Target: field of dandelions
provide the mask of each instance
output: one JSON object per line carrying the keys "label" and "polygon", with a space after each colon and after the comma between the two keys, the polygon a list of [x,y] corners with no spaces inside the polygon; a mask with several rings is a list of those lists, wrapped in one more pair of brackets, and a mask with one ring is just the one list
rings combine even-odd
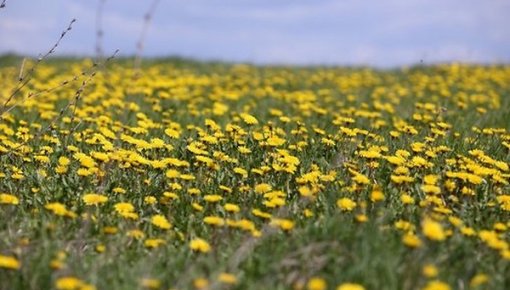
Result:
{"label": "field of dandelions", "polygon": [[510,66],[473,66],[457,64],[416,67],[380,71],[366,68],[268,67],[163,60],[144,63],[143,69],[137,72],[127,59],[94,65],[90,60],[50,60],[39,64],[29,80],[19,80],[19,61],[0,61],[0,289],[308,289],[312,290],[447,289],[510,289]]}

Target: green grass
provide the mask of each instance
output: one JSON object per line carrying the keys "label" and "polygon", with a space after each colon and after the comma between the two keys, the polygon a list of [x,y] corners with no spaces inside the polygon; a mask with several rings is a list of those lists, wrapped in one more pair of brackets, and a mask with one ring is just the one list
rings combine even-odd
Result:
{"label": "green grass", "polygon": [[[510,185],[496,181],[494,173],[509,183],[510,173],[501,164],[509,165],[510,116],[510,66],[436,66],[384,71],[365,68],[240,66],[232,64],[194,62],[185,60],[147,60],[138,79],[133,79],[131,59],[114,60],[83,86],[77,102],[75,97],[88,73],[57,89],[25,100],[29,92],[43,92],[91,66],[89,62],[73,59],[51,59],[39,67],[32,80],[7,107],[17,104],[0,122],[0,192],[18,197],[18,205],[0,204],[0,255],[14,257],[21,263],[19,269],[0,268],[0,289],[53,289],[61,277],[72,276],[99,289],[142,289],[142,278],[158,279],[161,288],[193,289],[196,278],[207,278],[211,289],[305,289],[310,278],[323,278],[331,290],[343,283],[357,283],[368,289],[422,289],[432,280],[439,280],[455,289],[508,289],[510,285],[510,229],[510,212],[498,198],[510,194]],[[12,57],[0,58],[0,76],[4,81],[0,91],[2,105],[17,85],[17,59]],[[383,157],[397,154],[397,150],[407,150],[410,154],[404,165],[415,182],[400,185],[390,180],[398,168]],[[84,167],[74,150],[93,156],[92,152],[106,152],[109,162],[95,158],[95,173],[81,177],[78,170]],[[203,222],[207,215],[233,220],[247,219],[253,223],[251,231],[230,225],[216,227]],[[285,205],[267,206],[269,199],[254,189],[263,182],[282,192]],[[436,242],[424,232],[423,221],[430,218],[439,223],[447,238]],[[253,214],[252,209],[260,209],[277,218],[294,222],[292,229],[284,230]],[[114,209],[117,202],[130,202],[140,218],[133,220],[122,218]],[[433,197],[422,189],[425,175],[437,175],[440,192]],[[56,216],[44,206],[57,201],[76,214],[76,218]],[[209,166],[199,161],[188,145],[200,141],[212,162]],[[447,176],[450,172],[470,172],[485,179],[480,185]],[[82,198],[90,192],[108,196],[108,202],[96,206],[86,205]],[[189,167],[166,166],[159,168],[150,162],[172,157],[189,163]],[[276,153],[282,148],[300,161],[293,172],[288,160],[278,164]],[[191,251],[189,242],[198,237],[207,241],[212,249],[206,253]],[[159,229],[150,219],[158,213],[166,217],[172,225],[170,230]],[[410,231],[423,242],[415,249],[403,243],[403,236]],[[341,210],[336,201],[345,196],[357,203],[353,211]],[[194,179],[167,178],[164,173],[172,167]],[[66,173],[57,173],[58,159],[64,155],[71,160]],[[166,242],[153,250],[143,245],[146,238],[161,238]],[[217,280],[220,273],[232,273],[238,280],[231,286]],[[379,146],[381,157],[371,159],[360,156],[372,146]],[[155,137],[173,148],[142,148]],[[276,135],[286,141],[280,146],[263,145],[263,141]],[[469,284],[477,274],[487,274],[488,281],[477,287]],[[379,186],[385,195],[384,201],[372,202],[371,192]],[[429,264],[438,269],[437,277],[427,277],[422,270]],[[258,124],[248,125],[239,115],[244,112],[256,117]],[[223,199],[216,204],[204,200],[205,194],[220,194]],[[179,136],[173,139],[164,130],[180,124]],[[321,178],[304,183],[299,179],[311,171]],[[310,198],[299,194],[303,186],[317,189]],[[408,230],[396,229],[396,221],[408,221],[413,228]],[[411,161],[417,155],[433,165],[421,167]],[[136,240],[126,234],[136,228],[146,237]],[[240,211],[236,213],[225,210],[224,203],[238,204]],[[482,237],[485,230],[497,238],[497,246]],[[60,267],[50,267],[61,251],[65,254]],[[404,204],[401,199],[403,192],[414,198],[414,204]],[[470,237],[460,231],[463,226],[474,228],[476,234]],[[341,132],[341,127],[358,130],[355,138]],[[239,166],[250,173],[245,179],[233,170]],[[165,201],[164,192],[174,192],[179,199]],[[354,180],[357,173],[369,178],[368,184]],[[214,120],[220,129],[207,128],[205,120]],[[488,160],[474,156],[471,150],[482,150]],[[412,151],[417,141],[425,144],[424,151]],[[463,225],[455,227],[450,218],[459,218]],[[129,135],[139,144],[129,143],[121,135]],[[23,178],[19,181],[12,174],[21,169]],[[408,134],[401,121],[417,131]],[[244,155],[238,149],[242,145],[252,152]],[[225,112],[217,112],[218,105],[229,106]],[[113,192],[118,186],[127,191],[123,194]],[[446,123],[451,129],[433,130]],[[146,202],[147,196],[157,200],[153,205]],[[278,109],[287,120],[271,112]],[[48,164],[36,159],[47,155]],[[190,193],[190,189],[200,189],[200,194]],[[104,233],[113,226],[116,233]],[[332,145],[325,144],[323,138],[333,141]],[[481,169],[493,172],[482,176]],[[232,160],[222,159],[220,151]],[[108,137],[105,127],[115,135]],[[305,209],[314,216],[304,216]],[[397,130],[401,137],[392,137]],[[359,221],[362,214],[368,221]]]}

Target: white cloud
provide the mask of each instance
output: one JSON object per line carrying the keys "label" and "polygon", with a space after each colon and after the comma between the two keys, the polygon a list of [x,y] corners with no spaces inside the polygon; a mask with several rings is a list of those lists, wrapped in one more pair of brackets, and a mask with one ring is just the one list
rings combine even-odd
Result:
{"label": "white cloud", "polygon": [[[510,1],[494,0],[487,2],[471,0],[450,0],[432,3],[428,0],[388,0],[384,1],[334,0],[319,0],[315,1],[289,0],[274,1],[266,0],[176,0],[172,1],[162,1],[149,29],[145,46],[145,55],[161,55],[176,54],[200,58],[217,58],[225,60],[308,64],[307,63],[370,64],[384,66],[417,62],[422,59],[426,62],[453,60],[484,61],[510,60],[510,52],[504,47],[510,47],[510,36],[506,29],[510,24]],[[94,54],[97,1],[75,0],[54,0],[42,1],[37,5],[21,5],[21,0],[8,7],[12,13],[0,16],[0,51],[15,50],[24,53],[36,54],[49,48],[69,19],[76,17],[78,21],[72,31],[59,48],[58,53],[79,53]],[[107,0],[103,13],[104,47],[106,51],[118,48],[125,54],[133,54],[142,28],[143,17],[150,3],[146,1],[124,0]]]}

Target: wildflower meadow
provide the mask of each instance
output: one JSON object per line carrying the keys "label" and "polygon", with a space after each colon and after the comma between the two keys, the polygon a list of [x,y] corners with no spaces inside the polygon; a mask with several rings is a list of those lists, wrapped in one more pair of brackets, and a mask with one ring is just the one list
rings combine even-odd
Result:
{"label": "wildflower meadow", "polygon": [[134,68],[132,60],[119,58],[96,62],[89,59],[49,59],[40,63],[24,61],[25,78],[20,77],[20,59],[4,57],[0,63],[0,289],[283,289],[336,290],[417,289],[431,290],[462,289],[510,289],[510,66],[450,64],[379,70],[367,68],[258,66],[170,59],[144,60],[141,71]]}

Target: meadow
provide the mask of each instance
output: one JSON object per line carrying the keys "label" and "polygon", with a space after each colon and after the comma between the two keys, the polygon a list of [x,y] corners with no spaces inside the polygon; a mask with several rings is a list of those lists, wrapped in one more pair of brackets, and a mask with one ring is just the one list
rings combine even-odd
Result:
{"label": "meadow", "polygon": [[[336,290],[409,289],[439,290],[454,289],[510,289],[510,66],[450,64],[379,70],[364,68],[256,66],[174,60],[145,60],[140,71],[133,68],[132,60],[115,59],[97,64],[88,59],[50,59],[41,63],[27,76],[20,79],[20,59],[2,58],[0,68],[0,289],[283,289]],[[36,63],[28,61],[24,66],[25,73]]]}

